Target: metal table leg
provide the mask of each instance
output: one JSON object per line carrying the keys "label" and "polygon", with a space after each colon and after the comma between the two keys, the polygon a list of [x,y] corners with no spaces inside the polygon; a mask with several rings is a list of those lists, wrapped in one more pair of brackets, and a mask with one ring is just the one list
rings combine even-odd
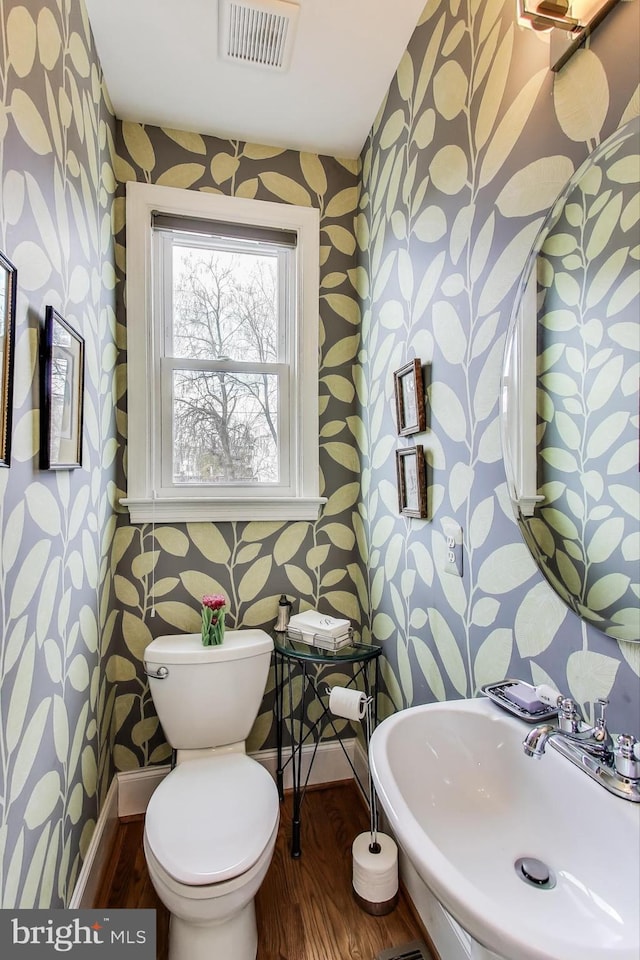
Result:
{"label": "metal table leg", "polygon": [[284,667],[281,656],[276,652],[274,657],[275,681],[276,736],[277,746],[277,758],[276,781],[280,801],[284,800],[283,772],[282,756],[283,742],[283,679]]}
{"label": "metal table leg", "polygon": [[292,748],[292,760],[295,755],[298,761],[292,763],[293,771],[293,807],[291,853],[292,858],[300,858],[301,854],[300,835],[301,825],[302,781],[302,751],[304,740],[304,719],[306,712],[307,671],[306,663],[302,661],[301,668],[302,694],[300,703],[298,723],[298,737],[295,736],[295,719],[293,711],[292,696],[290,691],[290,705]]}

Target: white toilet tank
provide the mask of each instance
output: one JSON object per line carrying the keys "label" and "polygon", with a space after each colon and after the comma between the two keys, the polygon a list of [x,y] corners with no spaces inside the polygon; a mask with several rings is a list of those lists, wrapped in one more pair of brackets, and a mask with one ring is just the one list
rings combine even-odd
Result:
{"label": "white toilet tank", "polygon": [[182,634],[160,637],[152,641],[145,650],[144,661],[154,705],[169,744],[175,749],[188,750],[211,748],[245,741],[258,714],[267,681],[273,642],[268,634],[258,629],[225,631],[223,645],[203,646],[200,634]]}

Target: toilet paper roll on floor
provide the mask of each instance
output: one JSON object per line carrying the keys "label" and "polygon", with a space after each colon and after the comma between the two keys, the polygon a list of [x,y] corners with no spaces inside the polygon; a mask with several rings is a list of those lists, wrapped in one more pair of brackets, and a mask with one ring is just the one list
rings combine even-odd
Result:
{"label": "toilet paper roll on floor", "polygon": [[365,694],[355,689],[349,689],[335,685],[331,690],[329,700],[329,709],[335,715],[349,720],[358,721],[362,720],[366,711],[366,703],[367,699]]}
{"label": "toilet paper roll on floor", "polygon": [[396,843],[389,835],[377,833],[378,853],[371,853],[371,834],[365,833],[358,836],[353,842],[352,851],[353,868],[352,879],[353,890],[361,907],[371,914],[382,915],[392,910],[396,903],[399,886],[398,877],[398,852]]}

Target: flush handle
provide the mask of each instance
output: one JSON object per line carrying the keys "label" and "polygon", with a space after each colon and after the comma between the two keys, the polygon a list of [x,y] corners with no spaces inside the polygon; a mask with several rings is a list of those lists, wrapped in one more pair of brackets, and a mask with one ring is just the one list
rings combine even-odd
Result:
{"label": "flush handle", "polygon": [[145,671],[147,676],[151,678],[162,680],[167,678],[169,674],[169,671],[167,667],[163,665],[158,667],[155,671],[151,669],[145,664]]}

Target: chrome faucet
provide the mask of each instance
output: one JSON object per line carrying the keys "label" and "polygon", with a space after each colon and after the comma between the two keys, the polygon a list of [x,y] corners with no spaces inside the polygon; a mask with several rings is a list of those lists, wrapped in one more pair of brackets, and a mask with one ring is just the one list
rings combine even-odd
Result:
{"label": "chrome faucet", "polygon": [[581,721],[573,700],[558,696],[558,727],[547,724],[535,727],[523,741],[525,755],[539,759],[544,753],[548,743],[611,792],[630,800],[640,801],[640,742],[629,734],[620,735],[615,746],[606,725],[606,710],[608,700],[598,699],[599,715],[593,726],[588,726]]}
{"label": "chrome faucet", "polygon": [[569,698],[558,697],[558,728],[547,724],[536,728],[524,739],[524,751],[527,756],[539,758],[543,755],[547,742],[554,737],[563,737],[579,744],[585,752],[609,762],[613,756],[613,742],[606,724],[606,708],[609,700],[601,699],[597,701],[601,710],[594,726],[586,727],[581,722],[574,701]]}

